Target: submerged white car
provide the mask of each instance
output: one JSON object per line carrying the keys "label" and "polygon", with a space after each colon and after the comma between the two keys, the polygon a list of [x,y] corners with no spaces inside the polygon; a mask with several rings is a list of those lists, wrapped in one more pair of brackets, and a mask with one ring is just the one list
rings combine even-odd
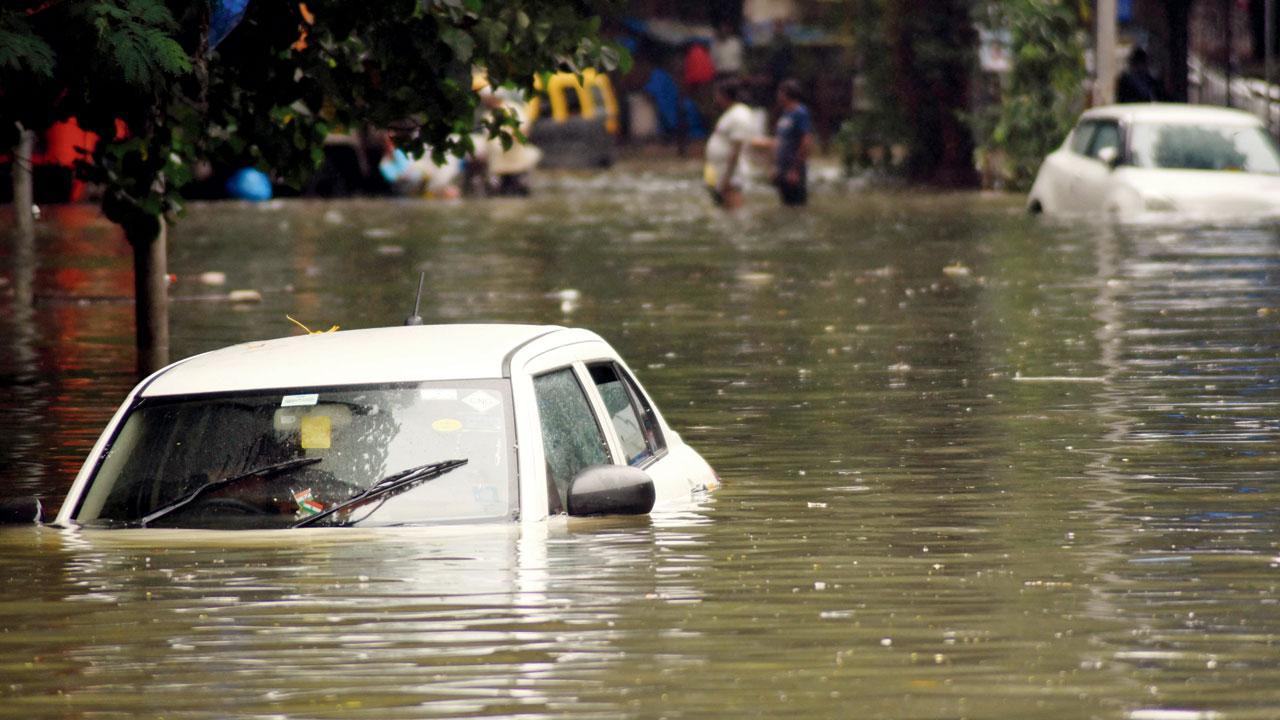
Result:
{"label": "submerged white car", "polygon": [[719,485],[711,466],[670,428],[614,348],[589,330],[527,325],[442,325],[382,328],[300,336],[237,345],[179,361],[148,377],[131,392],[89,455],[55,520],[56,525],[121,528],[160,527],[232,529],[540,521],[554,515],[644,514],[661,503],[686,500]]}
{"label": "submerged white car", "polygon": [[1257,117],[1241,111],[1205,106],[1161,104],[1121,104],[1086,111],[1061,147],[1044,160],[1029,195],[1027,208],[1033,213],[1098,216],[1128,221],[1156,221],[1180,219],[1245,220],[1280,214],[1280,151]]}

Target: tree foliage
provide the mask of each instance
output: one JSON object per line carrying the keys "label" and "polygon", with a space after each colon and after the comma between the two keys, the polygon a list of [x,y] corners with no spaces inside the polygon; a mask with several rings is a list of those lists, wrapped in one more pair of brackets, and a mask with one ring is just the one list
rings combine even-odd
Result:
{"label": "tree foliage", "polygon": [[[394,129],[397,142],[412,153],[431,147],[437,155],[468,150],[478,99],[471,86],[472,68],[484,68],[492,84],[531,90],[536,74],[562,69],[613,68],[627,61],[621,51],[599,40],[600,16],[617,0],[362,0],[251,0],[240,24],[211,52],[208,47],[211,7],[203,0],[18,0],[0,10],[0,144],[13,145],[15,122],[37,131],[70,116],[103,139],[81,173],[105,188],[104,209],[111,219],[143,232],[162,215],[180,210],[180,190],[198,161],[224,166],[256,165],[289,181],[301,182],[321,161],[323,139],[333,130],[370,124]],[[485,123],[493,133],[512,125],[510,117],[490,115]]]}
{"label": "tree foliage", "polygon": [[906,167],[908,177],[914,181],[952,187],[976,185],[976,175],[973,165],[973,137],[964,117],[969,108],[970,83],[977,63],[977,36],[971,21],[971,0],[930,0],[927,12],[923,12],[920,3],[909,0],[889,0],[886,15],[886,31],[889,35],[894,96],[908,121],[909,134]]}
{"label": "tree foliage", "polygon": [[24,16],[12,10],[0,10],[0,68],[9,73],[26,73],[41,77],[48,77],[52,75],[55,62],[53,48],[42,38],[35,33]]}
{"label": "tree foliage", "polygon": [[970,20],[972,0],[933,0],[925,11],[915,0],[850,0],[848,15],[855,19],[851,28],[859,77],[857,109],[841,129],[837,139],[850,167],[873,163],[872,154],[880,157],[879,164],[888,164],[889,148],[900,147],[906,152],[900,172],[912,181],[951,186],[969,184],[973,181],[972,158],[973,139],[962,114],[968,109],[969,80],[976,62],[976,35]]}
{"label": "tree foliage", "polygon": [[1012,69],[1002,90],[1002,98],[984,148],[988,152],[997,151],[1004,156],[1004,169],[1011,189],[1024,190],[1029,188],[1043,158],[1062,143],[1083,107],[1085,75],[1082,10],[1080,0],[1003,0],[990,4],[990,14],[986,20],[992,27],[1008,29],[1013,59]]}

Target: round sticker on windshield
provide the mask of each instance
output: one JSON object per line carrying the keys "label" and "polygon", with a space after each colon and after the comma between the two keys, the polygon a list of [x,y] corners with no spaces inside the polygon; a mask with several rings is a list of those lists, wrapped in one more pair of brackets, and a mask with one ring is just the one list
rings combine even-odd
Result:
{"label": "round sticker on windshield", "polygon": [[445,433],[454,432],[462,428],[462,423],[456,419],[450,418],[442,418],[433,422],[431,426],[434,431]]}

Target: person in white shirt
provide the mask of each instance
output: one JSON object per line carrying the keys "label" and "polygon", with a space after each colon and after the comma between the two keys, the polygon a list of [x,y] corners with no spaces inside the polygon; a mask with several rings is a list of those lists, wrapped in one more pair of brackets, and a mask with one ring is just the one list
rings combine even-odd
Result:
{"label": "person in white shirt", "polygon": [[740,207],[743,201],[743,188],[748,170],[746,166],[746,149],[755,136],[755,118],[750,108],[738,99],[742,89],[738,83],[726,80],[716,86],[715,99],[722,112],[706,145],[704,172],[704,179],[715,203],[730,210]]}
{"label": "person in white shirt", "polygon": [[731,23],[722,23],[717,29],[716,36],[711,45],[710,52],[717,76],[721,78],[736,75],[742,71],[744,50],[742,41],[735,33]]}

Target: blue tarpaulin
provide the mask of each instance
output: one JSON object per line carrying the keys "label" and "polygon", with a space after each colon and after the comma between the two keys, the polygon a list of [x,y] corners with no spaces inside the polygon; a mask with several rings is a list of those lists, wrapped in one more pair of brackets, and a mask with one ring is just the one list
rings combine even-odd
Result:
{"label": "blue tarpaulin", "polygon": [[242,20],[250,0],[211,0],[212,6],[208,44],[208,48],[211,52]]}

